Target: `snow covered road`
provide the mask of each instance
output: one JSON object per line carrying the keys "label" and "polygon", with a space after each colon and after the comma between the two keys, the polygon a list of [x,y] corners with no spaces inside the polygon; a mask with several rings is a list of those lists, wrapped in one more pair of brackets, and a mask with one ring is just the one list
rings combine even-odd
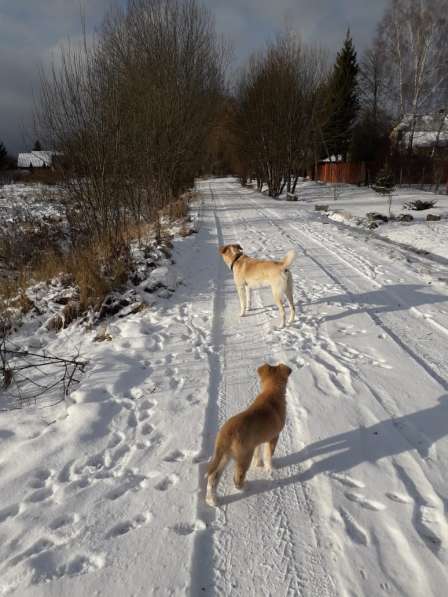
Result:
{"label": "snow covered road", "polygon": [[[207,205],[214,213],[219,243],[241,242],[247,254],[278,258],[295,247],[298,256],[292,267],[299,320],[284,330],[276,329],[278,314],[268,290],[258,292],[254,311],[240,321],[238,303],[231,274],[222,267],[218,271],[218,309],[215,313],[214,341],[220,355],[219,380],[216,396],[218,424],[242,408],[255,396],[255,368],[265,360],[285,360],[295,368],[288,391],[289,419],[281,438],[273,480],[263,478],[263,472],[252,471],[246,493],[236,493],[228,473],[221,487],[223,508],[213,517],[200,507],[200,515],[214,530],[197,537],[194,586],[221,594],[258,595],[443,595],[448,575],[446,571],[448,532],[445,509],[448,495],[447,469],[448,361],[448,298],[445,288],[427,284],[428,269],[421,276],[392,257],[387,246],[370,245],[298,209],[297,204],[273,201],[225,179],[202,183]],[[216,420],[208,418],[206,428],[216,430]],[[203,566],[205,553],[211,553],[208,565]]]}
{"label": "snow covered road", "polygon": [[[186,595],[287,596],[328,597],[392,595],[442,597],[448,582],[448,287],[448,267],[442,259],[437,263],[328,221],[298,203],[277,202],[227,179],[202,180],[197,185],[203,200],[199,233],[175,243],[174,259],[183,282],[174,295],[141,312],[110,323],[111,342],[96,344],[84,330],[67,328],[52,338],[49,349],[56,354],[78,347],[91,366],[69,402],[56,410],[1,413],[0,594],[24,597]],[[271,479],[258,469],[249,471],[246,491],[235,491],[230,466],[219,485],[220,507],[213,510],[204,504],[204,474],[218,427],[230,416],[243,409],[257,394],[256,368],[265,361],[282,360],[294,368],[288,387],[288,422],[280,437]],[[218,253],[219,244],[239,242],[250,256],[281,258],[292,247],[298,254],[292,268],[298,320],[284,329],[278,329],[278,314],[269,289],[253,292],[251,313],[241,319],[233,278]]]}

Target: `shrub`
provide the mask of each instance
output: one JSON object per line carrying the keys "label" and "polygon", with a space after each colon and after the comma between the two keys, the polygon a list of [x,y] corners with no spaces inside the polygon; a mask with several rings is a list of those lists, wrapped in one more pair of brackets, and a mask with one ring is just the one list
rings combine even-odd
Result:
{"label": "shrub", "polygon": [[416,199],[418,200],[411,201],[404,204],[405,209],[420,211],[433,208],[436,205],[437,201],[435,200],[424,200]]}

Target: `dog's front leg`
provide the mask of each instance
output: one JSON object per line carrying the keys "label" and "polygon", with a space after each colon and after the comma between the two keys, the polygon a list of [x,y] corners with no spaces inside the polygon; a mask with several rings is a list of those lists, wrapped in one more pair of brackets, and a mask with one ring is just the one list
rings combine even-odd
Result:
{"label": "dog's front leg", "polygon": [[246,293],[246,311],[249,312],[251,307],[251,300],[250,287],[248,286],[245,287]]}
{"label": "dog's front leg", "polygon": [[240,311],[240,315],[241,317],[245,315],[246,309],[246,292],[244,286],[240,285],[242,286],[237,286],[237,289],[240,301],[240,307],[241,307]]}
{"label": "dog's front leg", "polygon": [[253,458],[253,450],[238,455],[235,466],[234,477],[234,484],[237,489],[242,490],[244,486],[244,484],[246,473],[249,468]]}

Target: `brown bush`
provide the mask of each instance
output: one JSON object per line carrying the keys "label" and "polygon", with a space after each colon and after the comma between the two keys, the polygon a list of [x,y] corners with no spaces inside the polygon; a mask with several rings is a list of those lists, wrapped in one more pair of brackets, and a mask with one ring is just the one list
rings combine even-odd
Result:
{"label": "brown bush", "polygon": [[115,247],[106,243],[102,244],[89,245],[79,250],[74,250],[68,255],[61,255],[54,253],[50,253],[44,257],[37,267],[30,274],[30,281],[45,281],[65,273],[70,277],[79,290],[79,300],[78,311],[82,313],[91,307],[98,307],[110,291],[125,284],[132,266],[132,260],[128,249],[126,245]]}
{"label": "brown bush", "polygon": [[[98,309],[108,294],[126,283],[129,272],[132,268],[132,261],[128,248],[124,245],[113,247],[105,243],[101,244],[86,246],[81,249],[73,250],[68,254],[64,255],[50,251],[44,254],[36,264],[23,270],[13,279],[4,280],[0,285],[0,315],[5,314],[12,308],[19,309],[22,313],[26,313],[35,306],[26,293],[26,289],[34,283],[56,279],[64,286],[74,285],[78,289],[78,298],[69,298],[60,313],[53,316],[47,324],[47,328],[58,330],[68,325],[81,314],[86,312],[90,308]],[[64,304],[66,299],[62,297],[59,303]]]}
{"label": "brown bush", "polygon": [[64,180],[64,176],[61,169],[47,168],[35,168],[25,179],[27,183],[38,183],[47,185],[51,186],[63,184]]}
{"label": "brown bush", "polygon": [[15,220],[13,224],[3,225],[0,235],[0,258],[7,267],[13,270],[18,271],[26,267],[31,267],[41,259],[42,253],[50,249],[55,250],[61,243],[63,235],[62,229],[53,223],[44,221],[30,216],[24,216]]}

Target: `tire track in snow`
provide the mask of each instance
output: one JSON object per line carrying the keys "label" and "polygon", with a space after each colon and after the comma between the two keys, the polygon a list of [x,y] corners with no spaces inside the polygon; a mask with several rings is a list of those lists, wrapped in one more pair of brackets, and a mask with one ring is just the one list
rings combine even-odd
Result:
{"label": "tire track in snow", "polygon": [[[215,578],[217,594],[229,594],[232,590],[245,595],[293,595],[318,594],[323,596],[335,594],[332,582],[329,578],[320,548],[319,527],[316,521],[316,511],[309,489],[293,483],[286,485],[265,479],[264,474],[250,471],[247,493],[243,496],[233,493],[222,498],[224,514],[218,515],[213,535],[216,567]],[[223,291],[226,298],[223,320],[223,336],[225,340],[223,347],[223,379],[218,396],[218,419],[220,424],[231,415],[245,407],[255,396],[254,382],[256,369],[271,351],[263,348],[264,338],[270,333],[268,320],[264,314],[256,313],[240,321],[236,294],[232,278],[228,276],[224,282]],[[235,229],[233,221],[225,215],[218,196],[217,225],[223,227],[220,242],[231,242],[235,237]],[[301,448],[291,439],[298,434],[291,416],[283,432],[279,449],[291,453]],[[295,465],[286,470],[288,477],[299,477],[301,470],[301,465]],[[231,485],[229,470],[220,485],[221,493]],[[255,473],[256,481],[250,481]]]}
{"label": "tire track in snow", "polygon": [[[448,391],[448,367],[443,365],[445,360],[440,354],[437,359],[426,358],[422,356],[427,352],[424,347],[415,343],[415,326],[422,326],[422,319],[434,326],[435,330],[448,335],[448,331],[444,326],[425,317],[421,312],[414,308],[410,308],[414,321],[413,325],[408,328],[413,330],[413,338],[407,337],[404,343],[400,336],[403,332],[403,325],[398,333],[387,324],[375,313],[375,309],[365,310],[372,320],[387,333],[401,349],[408,353],[416,362],[420,366],[446,391]],[[287,228],[292,228],[297,235],[292,236],[279,224],[277,215],[272,215],[272,210],[264,210],[256,206],[255,209],[274,225],[282,235],[287,238],[295,245],[299,246],[305,256],[311,259],[337,284],[355,299],[357,295],[350,290],[349,286],[323,264],[322,259],[311,254],[303,242],[303,237],[310,241],[315,243],[359,275],[367,279],[370,283],[396,301],[396,296],[380,284],[330,249],[326,248],[320,241],[298,229],[294,224],[286,224]],[[438,372],[431,363],[435,360],[442,370],[443,375]],[[422,337],[426,336],[424,327],[418,336]],[[254,199],[250,198],[252,202],[257,203]],[[387,413],[393,417],[392,412]]]}
{"label": "tire track in snow", "polygon": [[[322,261],[324,253],[337,258],[339,257],[308,234],[302,232],[288,222],[281,225],[277,221],[273,222],[272,219],[280,220],[275,212],[271,215],[266,215],[267,211],[272,212],[272,210],[259,208],[255,201],[251,198],[255,211],[262,216],[264,221],[277,231],[275,235],[269,235],[270,246],[283,247],[285,238],[294,244],[299,246],[303,249],[306,256],[312,259],[317,267],[333,280],[334,284],[351,294],[349,289],[345,285],[346,279],[363,287],[366,281],[372,282],[371,278],[364,272],[360,272],[355,266],[345,261],[344,266],[349,267],[351,272],[342,281],[340,273],[336,267],[336,273],[332,272]],[[365,313],[371,318],[374,325],[382,328],[395,343],[397,350],[404,352],[404,360],[410,357],[426,372],[443,391],[446,387],[445,376],[440,374],[435,366],[430,354],[414,339],[409,339],[405,334],[405,340],[402,340],[402,335],[406,329],[406,325],[403,330],[402,318],[408,322],[409,331],[418,327],[424,334],[424,329],[421,327],[424,321],[412,308],[410,314],[394,312],[380,316],[370,312]],[[445,536],[441,523],[445,500],[442,489],[437,490],[437,480],[421,459],[415,456],[411,452],[407,452],[396,458],[391,458],[392,462],[405,460],[414,477],[421,477],[421,482],[426,482],[428,495],[432,495],[432,501],[436,504],[431,507],[434,511],[430,509],[419,515],[421,519],[429,520],[431,525],[431,532],[436,532],[436,537],[430,538],[430,542],[435,546],[441,540],[445,546],[448,537]],[[407,543],[408,539],[399,529],[388,516],[386,511],[384,522],[386,522],[384,528],[397,544],[397,548],[407,546],[405,551],[409,556],[409,578],[401,585],[392,581],[385,563],[381,564],[384,575],[387,580],[384,584],[385,589],[389,586],[401,587],[402,593],[405,586],[413,586],[411,580],[420,569],[419,582],[414,586],[425,587],[426,594],[431,594],[429,579],[421,566],[412,565],[410,562],[419,563],[419,554],[413,551],[412,544]],[[370,395],[380,407],[380,411],[393,419],[401,414],[394,401],[385,392],[376,392],[369,380],[358,369],[355,362],[351,366],[348,356],[345,360],[350,376],[365,387]],[[420,442],[414,431],[397,424],[396,429],[411,449],[415,448],[420,452]],[[319,246],[320,258],[315,259],[315,255],[306,250],[313,241]],[[330,341],[330,346],[332,357],[344,362],[343,356],[340,351],[335,351]],[[435,555],[442,565],[445,561],[445,556],[442,550],[433,550]],[[375,533],[373,543],[380,553],[381,546]],[[316,337],[319,338],[319,328],[321,323],[325,324],[325,320],[316,322]],[[416,525],[417,533],[424,538],[422,531],[422,525]],[[445,333],[438,325],[433,326],[434,331]],[[299,289],[303,294],[303,289],[295,283],[295,295]],[[353,272],[359,275],[364,281],[360,284],[360,278],[353,278]],[[357,527],[362,531],[361,536],[358,532],[354,536],[361,537],[364,532],[357,522]],[[320,347],[322,339],[325,343],[329,338],[322,338],[316,342]],[[259,243],[256,249],[263,251],[263,243]],[[440,574],[445,575],[444,567],[439,568]],[[388,366],[384,363],[379,362],[377,366],[381,367]],[[438,366],[443,363],[439,360],[435,359]],[[384,316],[388,318],[386,324],[383,320]],[[347,521],[347,516],[343,516],[341,511],[342,518]],[[295,228],[294,232],[290,233],[291,227]],[[417,335],[417,341],[423,336]],[[311,359],[316,356],[311,352]],[[288,330],[280,333],[286,335]],[[413,502],[412,495],[408,501]],[[389,293],[392,298],[396,298],[393,294]],[[300,234],[300,242],[296,233]],[[268,238],[263,233],[263,239]],[[378,555],[380,564],[382,558]],[[399,325],[396,329],[397,319]],[[321,364],[326,368],[326,363]],[[284,253],[284,247],[280,250]],[[349,528],[353,530],[353,524]],[[360,542],[364,545],[364,539]],[[252,228],[252,232],[257,232]],[[402,499],[401,503],[405,503]]]}

